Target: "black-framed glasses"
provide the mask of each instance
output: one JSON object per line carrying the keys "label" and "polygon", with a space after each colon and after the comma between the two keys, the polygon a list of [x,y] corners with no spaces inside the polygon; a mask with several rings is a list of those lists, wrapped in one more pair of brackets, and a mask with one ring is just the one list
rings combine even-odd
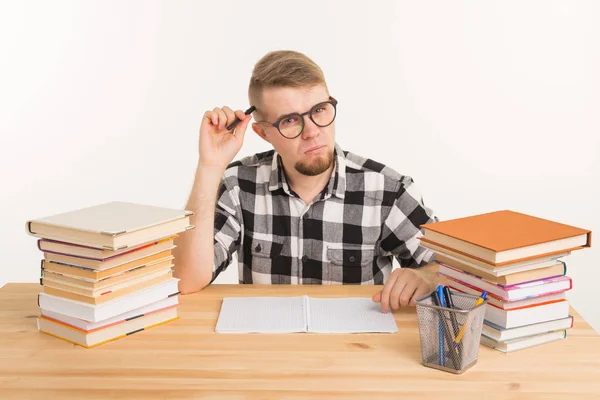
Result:
{"label": "black-framed glasses", "polygon": [[274,123],[267,121],[259,121],[262,123],[266,122],[272,126],[276,127],[282,136],[289,139],[293,139],[301,135],[304,129],[304,116],[309,114],[309,118],[319,127],[325,127],[331,124],[335,120],[338,101],[334,98],[330,96],[328,101],[322,102],[315,105],[308,111],[303,113],[293,113],[284,115]]}

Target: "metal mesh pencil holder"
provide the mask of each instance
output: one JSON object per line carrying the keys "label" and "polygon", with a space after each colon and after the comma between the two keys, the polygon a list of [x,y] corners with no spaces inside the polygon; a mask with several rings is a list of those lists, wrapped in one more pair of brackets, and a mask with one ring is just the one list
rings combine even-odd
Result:
{"label": "metal mesh pencil holder", "polygon": [[433,292],[416,300],[416,309],[417,313],[422,357],[422,365],[457,374],[464,372],[477,362],[482,328],[487,300],[476,306],[477,296],[451,291],[454,308],[436,306],[433,300]]}

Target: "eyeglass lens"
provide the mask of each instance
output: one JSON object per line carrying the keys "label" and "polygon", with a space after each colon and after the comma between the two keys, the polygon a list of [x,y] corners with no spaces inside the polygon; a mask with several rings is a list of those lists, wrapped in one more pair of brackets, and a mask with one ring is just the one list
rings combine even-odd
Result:
{"label": "eyeglass lens", "polygon": [[[288,138],[294,138],[301,134],[304,128],[304,119],[298,114],[291,114],[280,121],[278,128],[282,135]],[[311,118],[315,124],[321,127],[327,126],[333,122],[336,112],[335,107],[330,102],[325,102],[314,107],[311,111]]]}

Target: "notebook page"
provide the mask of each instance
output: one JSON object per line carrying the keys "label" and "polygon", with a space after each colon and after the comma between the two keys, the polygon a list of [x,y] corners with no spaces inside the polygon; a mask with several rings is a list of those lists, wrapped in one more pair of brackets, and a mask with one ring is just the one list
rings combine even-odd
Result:
{"label": "notebook page", "polygon": [[398,331],[396,322],[392,313],[382,313],[380,310],[380,304],[373,302],[371,298],[309,298],[308,303],[308,331],[315,333],[393,333]]}
{"label": "notebook page", "polygon": [[217,333],[283,333],[306,332],[305,305],[304,296],[296,297],[234,297],[224,298],[215,329]]}

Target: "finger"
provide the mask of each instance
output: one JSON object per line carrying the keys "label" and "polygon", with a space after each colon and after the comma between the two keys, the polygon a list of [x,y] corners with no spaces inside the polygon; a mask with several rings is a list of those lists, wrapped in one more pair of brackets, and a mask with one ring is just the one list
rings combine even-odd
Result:
{"label": "finger", "polygon": [[217,128],[220,130],[224,129],[227,123],[227,118],[223,110],[217,107],[215,107],[213,111],[217,114],[218,118]]}
{"label": "finger", "polygon": [[234,120],[233,118],[231,122],[227,122],[230,123],[236,120],[235,119],[239,119],[240,121],[234,128],[234,129],[233,133],[239,135],[243,138],[246,128],[251,118],[252,118],[251,115],[247,115],[241,110],[236,110],[234,113]]}
{"label": "finger", "polygon": [[377,294],[376,292],[372,298],[373,301],[375,302],[379,302],[381,301],[381,297],[382,291],[378,291]]}
{"label": "finger", "polygon": [[400,308],[400,297],[404,290],[407,283],[404,276],[399,276],[390,295],[390,305],[393,310]]}
{"label": "finger", "polygon": [[211,123],[216,126],[218,125],[218,118],[217,114],[212,111],[206,111],[204,115],[205,118]]}
{"label": "finger", "polygon": [[409,304],[411,306],[415,306],[416,304],[416,300],[424,296],[430,292],[429,288],[426,284],[424,285],[419,285],[419,286],[415,292]]}
{"label": "finger", "polygon": [[390,293],[392,289],[393,288],[397,278],[397,274],[391,274],[383,289],[381,293],[381,310],[383,313],[387,313],[389,309],[390,297]]}
{"label": "finger", "polygon": [[414,280],[408,280],[405,285],[399,297],[399,305],[403,307],[404,307],[408,306],[418,286],[418,281]]}
{"label": "finger", "polygon": [[233,134],[237,137],[239,137],[241,141],[242,140],[244,139],[246,130],[249,123],[251,119],[251,117],[249,114],[248,116],[244,115],[244,117],[245,118],[241,119],[241,122],[237,124],[234,130]]}
{"label": "finger", "polygon": [[241,120],[244,120],[246,117],[250,117],[251,119],[251,114],[247,115],[241,110],[236,110],[234,113],[235,117],[236,117]]}
{"label": "finger", "polygon": [[236,116],[236,115],[232,109],[226,106],[223,106],[222,109],[226,116],[226,126],[228,126],[235,120]]}

